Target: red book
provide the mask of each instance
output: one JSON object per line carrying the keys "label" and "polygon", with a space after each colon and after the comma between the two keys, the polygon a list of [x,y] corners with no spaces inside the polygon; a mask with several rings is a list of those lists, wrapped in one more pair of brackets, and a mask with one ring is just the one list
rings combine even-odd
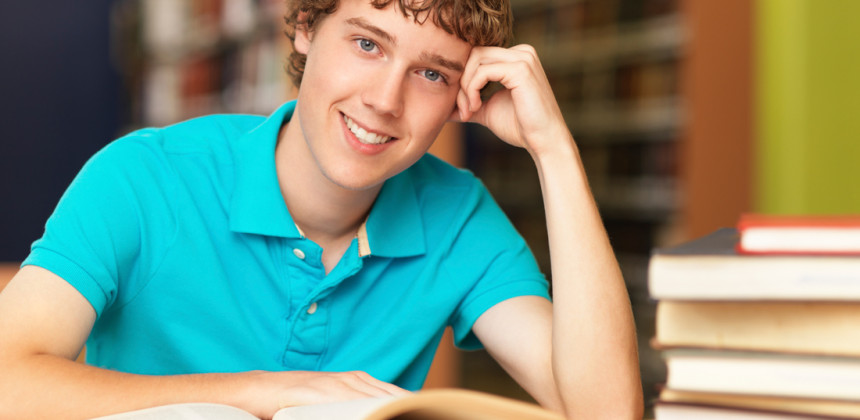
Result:
{"label": "red book", "polygon": [[826,216],[822,215],[787,216],[777,215],[743,214],[738,223],[740,239],[737,245],[738,252],[748,254],[810,254],[833,255],[860,255],[860,214]]}

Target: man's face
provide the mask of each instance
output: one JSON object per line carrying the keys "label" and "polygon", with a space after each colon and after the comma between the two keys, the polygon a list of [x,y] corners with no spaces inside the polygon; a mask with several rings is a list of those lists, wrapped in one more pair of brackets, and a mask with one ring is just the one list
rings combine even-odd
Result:
{"label": "man's face", "polygon": [[305,141],[318,167],[326,178],[345,189],[362,190],[379,186],[382,182],[413,164],[425,153],[454,109],[461,74],[471,51],[471,45],[437,27],[429,20],[423,24],[415,23],[412,17],[405,17],[393,6],[380,10],[373,8],[367,0],[342,0],[336,12],[324,18],[310,34],[297,33],[295,49],[308,55],[296,111]]}

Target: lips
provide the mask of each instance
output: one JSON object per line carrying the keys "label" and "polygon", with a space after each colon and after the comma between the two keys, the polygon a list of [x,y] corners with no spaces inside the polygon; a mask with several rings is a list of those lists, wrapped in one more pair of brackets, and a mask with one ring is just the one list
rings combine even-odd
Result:
{"label": "lips", "polygon": [[395,138],[379,133],[372,132],[360,126],[353,120],[344,114],[343,117],[344,121],[347,127],[356,137],[362,144],[373,145],[380,145],[390,141]]}

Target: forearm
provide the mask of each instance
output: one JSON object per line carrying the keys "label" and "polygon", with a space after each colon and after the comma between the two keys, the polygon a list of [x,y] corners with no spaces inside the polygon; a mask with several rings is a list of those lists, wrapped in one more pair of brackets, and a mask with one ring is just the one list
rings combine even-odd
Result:
{"label": "forearm", "polygon": [[214,402],[240,406],[243,404],[241,379],[239,374],[220,374],[157,376],[136,375],[112,371],[78,363],[54,355],[33,355],[13,360],[6,356],[0,363],[3,373],[0,377],[0,418],[90,418],[120,412],[174,403],[191,402]]}
{"label": "forearm", "polygon": [[593,198],[574,141],[565,129],[557,134],[565,139],[559,146],[534,157],[540,176],[548,227],[553,287],[553,374],[569,418],[641,418],[642,398],[634,323],[625,284]]}
{"label": "forearm", "polygon": [[87,418],[169,404],[196,402],[220,403],[241,408],[261,418],[271,418],[278,409],[289,406],[324,403],[362,398],[409,394],[406,390],[378,380],[363,372],[265,371],[158,376],[136,375],[112,371],[76,363],[62,357],[42,354],[15,358],[0,351],[0,418]]}

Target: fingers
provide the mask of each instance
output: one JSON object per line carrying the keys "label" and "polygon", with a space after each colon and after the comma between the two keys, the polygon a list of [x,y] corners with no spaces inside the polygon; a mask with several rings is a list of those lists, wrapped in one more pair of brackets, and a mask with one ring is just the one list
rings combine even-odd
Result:
{"label": "fingers", "polygon": [[349,384],[355,389],[365,393],[369,396],[375,396],[398,395],[408,394],[409,392],[395,385],[379,380],[364,372],[358,371],[337,374],[344,378],[344,382]]}
{"label": "fingers", "polygon": [[[395,385],[378,380],[365,372],[355,371],[353,372],[282,372],[291,378],[286,390],[279,394],[278,403],[279,408],[291,406],[322,403],[365,398],[408,394],[410,392]],[[301,375],[301,378],[296,378],[296,375]]]}
{"label": "fingers", "polygon": [[517,87],[517,82],[534,79],[543,73],[536,51],[530,45],[519,45],[508,49],[496,47],[477,47],[473,49],[460,80],[462,95],[458,95],[457,105],[460,109],[461,119],[466,120],[482,106],[480,91],[487,83],[492,81],[499,82],[509,90]]}
{"label": "fingers", "polygon": [[455,121],[464,122],[468,122],[472,112],[469,111],[469,106],[468,99],[464,91],[460,89],[457,96],[456,103],[456,108],[453,115],[448,119]]}

